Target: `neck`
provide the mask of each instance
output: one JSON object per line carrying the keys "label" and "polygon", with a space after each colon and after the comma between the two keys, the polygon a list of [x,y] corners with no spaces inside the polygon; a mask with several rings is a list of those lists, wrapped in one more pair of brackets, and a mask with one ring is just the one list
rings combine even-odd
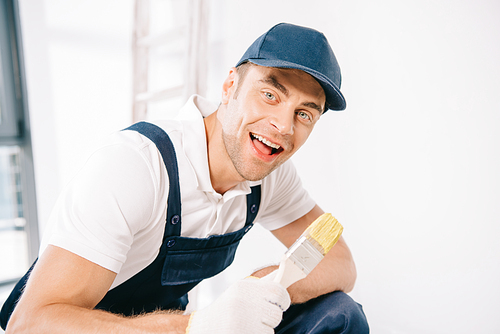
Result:
{"label": "neck", "polygon": [[238,184],[245,181],[237,172],[225,148],[222,137],[222,127],[220,122],[217,117],[218,110],[207,117],[204,118],[207,146],[207,152],[210,175],[212,186],[217,193],[222,194],[234,187]]}

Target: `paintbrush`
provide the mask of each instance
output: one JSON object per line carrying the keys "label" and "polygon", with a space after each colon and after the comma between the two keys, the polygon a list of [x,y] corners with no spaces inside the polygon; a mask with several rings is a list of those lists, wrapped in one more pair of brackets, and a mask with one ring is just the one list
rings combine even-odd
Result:
{"label": "paintbrush", "polygon": [[276,282],[278,282],[286,288],[297,281],[306,277],[319,263],[333,246],[336,244],[342,233],[343,229],[342,225],[329,213],[324,213],[313,222],[287,251],[284,255],[277,270],[269,275],[268,279],[272,279]]}

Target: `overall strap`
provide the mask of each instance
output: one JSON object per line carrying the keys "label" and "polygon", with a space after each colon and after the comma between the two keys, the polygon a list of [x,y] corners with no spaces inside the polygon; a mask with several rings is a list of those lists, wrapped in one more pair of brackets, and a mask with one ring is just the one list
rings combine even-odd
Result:
{"label": "overall strap", "polygon": [[246,221],[245,226],[251,226],[253,223],[259,210],[260,203],[261,197],[261,185],[257,185],[252,187],[251,188],[251,193],[247,195],[247,210]]}
{"label": "overall strap", "polygon": [[[159,127],[151,123],[145,122],[138,122],[124,130],[132,130],[136,131],[150,139],[157,147],[161,155],[167,170],[170,185],[169,188],[169,194],[167,204],[167,214],[163,241],[170,236],[181,236],[181,199],[179,181],[179,175],[176,155],[174,147],[167,133]],[[247,195],[247,212],[245,226],[251,227],[257,215],[259,209],[261,196],[261,185],[251,186],[251,193]]]}
{"label": "overall strap", "polygon": [[180,236],[181,232],[181,198],[179,182],[179,175],[176,155],[174,147],[167,133],[159,127],[151,123],[145,122],[137,122],[124,130],[132,130],[136,131],[150,139],[155,144],[161,155],[164,163],[166,167],[169,179],[169,191],[167,205],[167,212],[165,228],[163,239],[164,241],[167,236]]}

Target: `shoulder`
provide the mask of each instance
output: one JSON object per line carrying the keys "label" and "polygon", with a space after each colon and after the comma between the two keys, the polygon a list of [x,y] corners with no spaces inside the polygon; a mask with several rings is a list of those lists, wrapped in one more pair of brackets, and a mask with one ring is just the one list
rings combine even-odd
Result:
{"label": "shoulder", "polygon": [[287,161],[262,181],[262,193],[261,206],[262,210],[259,210],[258,222],[262,224],[265,228],[272,230],[282,227],[300,218],[312,209],[316,204],[309,195],[307,191],[303,186],[296,169],[291,161]]}
{"label": "shoulder", "polygon": [[136,243],[135,239],[158,222],[160,230],[168,189],[168,177],[164,171],[164,166],[154,144],[145,137],[134,131],[120,131],[105,137],[62,192],[49,220],[42,244],[41,253],[49,243],[63,248],[115,272],[119,272],[122,265],[126,260],[132,245]]}
{"label": "shoulder", "polygon": [[294,165],[292,161],[290,159],[284,163],[262,180],[262,186],[264,191],[269,192],[273,192],[277,190],[285,190],[290,187],[294,184],[301,184],[300,178]]}

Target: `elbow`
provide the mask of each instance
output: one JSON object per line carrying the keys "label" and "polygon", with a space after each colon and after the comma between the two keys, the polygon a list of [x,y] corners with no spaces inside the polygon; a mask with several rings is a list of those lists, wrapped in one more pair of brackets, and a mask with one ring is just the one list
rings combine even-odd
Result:
{"label": "elbow", "polygon": [[13,334],[36,333],[40,333],[40,327],[36,320],[40,318],[37,314],[36,310],[31,309],[29,310],[24,309],[18,305],[12,314],[6,327],[5,334]]}
{"label": "elbow", "polygon": [[7,334],[11,334],[15,333],[17,334],[28,333],[30,332],[29,323],[29,319],[22,319],[27,317],[22,315],[27,313],[22,311],[20,315],[19,312],[14,312],[11,317],[7,325],[5,332]]}
{"label": "elbow", "polygon": [[346,270],[347,272],[345,285],[343,289],[341,290],[346,293],[347,293],[351,292],[354,288],[357,278],[357,271],[354,262],[352,262],[350,266]]}

